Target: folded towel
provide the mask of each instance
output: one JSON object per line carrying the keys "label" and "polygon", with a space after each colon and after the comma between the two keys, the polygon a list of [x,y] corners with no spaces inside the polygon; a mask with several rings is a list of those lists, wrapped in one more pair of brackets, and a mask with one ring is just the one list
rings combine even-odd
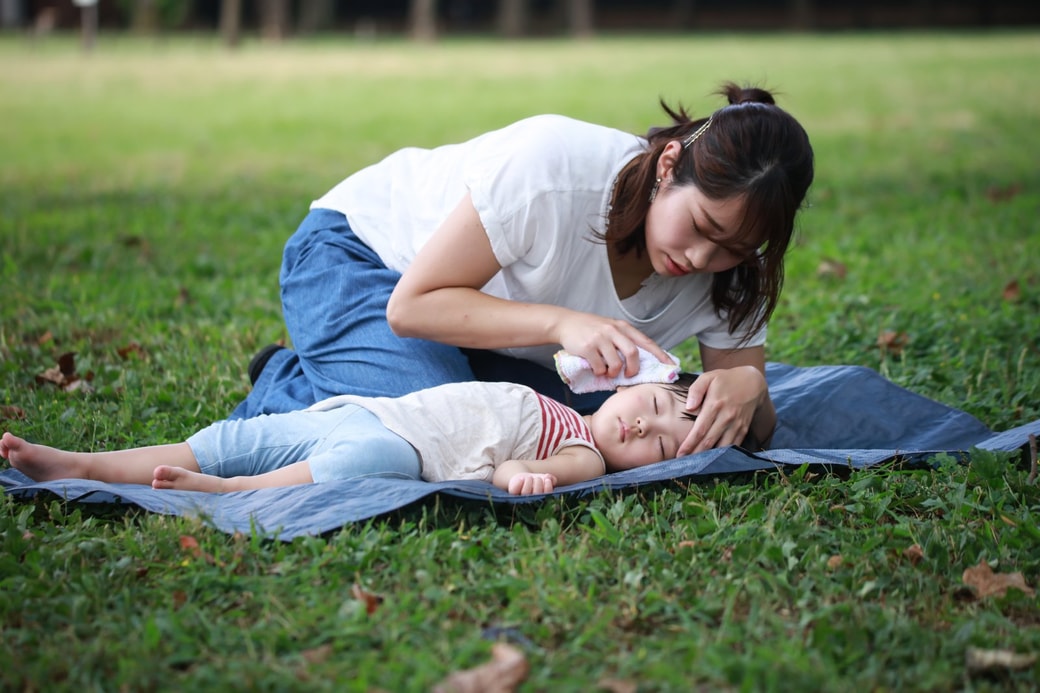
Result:
{"label": "folded towel", "polygon": [[680,360],[669,352],[669,356],[673,361],[673,365],[661,363],[658,358],[640,347],[639,352],[640,369],[638,373],[631,377],[624,376],[624,368],[619,376],[612,378],[605,376],[596,376],[585,358],[560,350],[554,356],[557,372],[574,393],[580,394],[598,391],[609,391],[621,386],[645,383],[672,383],[678,379],[680,371]]}

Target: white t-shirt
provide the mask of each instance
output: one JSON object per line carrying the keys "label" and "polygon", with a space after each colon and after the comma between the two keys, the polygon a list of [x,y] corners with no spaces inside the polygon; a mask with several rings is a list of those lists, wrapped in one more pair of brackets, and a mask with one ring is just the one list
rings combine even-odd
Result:
{"label": "white t-shirt", "polygon": [[502,382],[462,382],[442,385],[393,398],[346,395],[332,397],[312,405],[308,410],[322,411],[348,404],[356,404],[377,416],[386,428],[408,441],[419,453],[422,465],[422,478],[427,481],[474,479],[491,482],[497,465],[510,459],[527,460],[545,459],[570,446],[578,445],[590,448],[603,459],[594,445],[591,430],[577,412],[522,385]]}
{"label": "white t-shirt", "polygon": [[[730,348],[740,345],[741,335],[730,335],[726,319],[717,317],[710,297],[712,274],[692,274],[677,278],[651,277],[635,295],[620,301],[614,289],[606,246],[595,237],[605,229],[613,183],[623,166],[646,148],[645,140],[629,133],[556,115],[530,117],[462,143],[428,149],[406,148],[350,176],[310,206],[343,212],[356,235],[379,255],[388,267],[403,273],[421,247],[468,191],[502,270],[483,288],[487,293],[511,300],[554,305],[628,321],[667,350],[693,336],[709,347]],[[553,368],[553,356],[559,344],[496,350]],[[744,344],[753,347],[765,342],[764,329]]]}

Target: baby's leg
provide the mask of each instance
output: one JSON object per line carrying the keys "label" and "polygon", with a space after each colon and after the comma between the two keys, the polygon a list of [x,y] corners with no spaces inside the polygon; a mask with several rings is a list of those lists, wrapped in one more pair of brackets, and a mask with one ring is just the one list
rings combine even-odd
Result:
{"label": "baby's leg", "polygon": [[153,488],[160,489],[188,490],[215,493],[297,485],[313,483],[308,461],[300,461],[270,472],[251,476],[239,476],[228,478],[192,471],[181,467],[171,466],[159,466],[154,471]]}
{"label": "baby's leg", "polygon": [[185,443],[145,447],[114,451],[90,452],[72,452],[28,442],[6,431],[0,439],[0,456],[7,458],[12,466],[36,481],[46,481],[64,478],[80,478],[116,483],[152,484],[155,467],[161,465],[181,467],[193,471],[198,471],[199,467],[189,446]]}

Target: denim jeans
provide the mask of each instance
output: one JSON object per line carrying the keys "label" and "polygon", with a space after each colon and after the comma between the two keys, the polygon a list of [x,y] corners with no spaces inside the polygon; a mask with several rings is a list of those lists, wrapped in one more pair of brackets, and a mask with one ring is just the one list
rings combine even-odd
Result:
{"label": "denim jeans", "polygon": [[407,441],[385,428],[374,414],[356,405],[347,404],[327,411],[295,412],[260,416],[247,419],[216,422],[190,437],[188,441],[202,472],[222,477],[253,476],[276,470],[299,461],[307,460],[314,482],[375,477],[420,480],[421,466],[419,454]]}
{"label": "denim jeans", "polygon": [[385,266],[381,259],[353,233],[343,213],[319,209],[311,211],[285,246],[280,280],[283,311],[292,347],[274,352],[248,396],[231,414],[232,419],[302,409],[322,399],[341,394],[393,397],[445,383],[472,380],[515,382],[528,385],[585,413],[595,411],[606,394],[572,395],[555,372],[534,363],[483,350],[468,350],[423,339],[397,337],[391,330],[386,319],[386,304],[401,275]]}

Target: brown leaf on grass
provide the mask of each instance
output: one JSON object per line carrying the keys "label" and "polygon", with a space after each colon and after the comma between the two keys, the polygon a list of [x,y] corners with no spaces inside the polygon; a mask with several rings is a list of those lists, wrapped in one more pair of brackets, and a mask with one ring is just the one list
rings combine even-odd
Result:
{"label": "brown leaf on grass", "polygon": [[93,371],[81,376],[76,372],[75,361],[75,352],[67,352],[59,357],[57,365],[47,369],[42,373],[37,375],[35,379],[38,385],[43,385],[47,383],[52,383],[67,392],[83,390],[88,392],[92,390],[90,383],[94,376]]}
{"label": "brown leaf on grass", "polygon": [[1015,279],[1006,284],[1002,292],[1002,297],[1004,301],[1011,302],[1016,302],[1021,297],[1021,291],[1019,283],[1017,279]]}
{"label": "brown leaf on grass", "polygon": [[366,613],[371,616],[378,608],[382,604],[384,600],[382,596],[368,591],[361,587],[358,583],[354,583],[351,590],[352,596],[365,604]]}
{"label": "brown leaf on grass", "polygon": [[902,553],[904,557],[913,565],[916,565],[924,559],[924,554],[922,548],[916,543],[906,548]]}
{"label": "brown leaf on grass", "polygon": [[189,290],[185,287],[181,287],[175,300],[175,306],[179,308],[191,303],[192,299]]}
{"label": "brown leaf on grass", "polygon": [[143,357],[145,353],[143,348],[137,341],[133,341],[128,344],[116,350],[118,354],[124,361],[133,356],[139,358]]}
{"label": "brown leaf on grass", "polygon": [[53,341],[53,334],[48,330],[38,337],[36,341],[38,345],[43,346],[49,342]]}
{"label": "brown leaf on grass", "polygon": [[969,673],[981,673],[1005,670],[1023,670],[1031,668],[1037,660],[1037,654],[1021,654],[1008,650],[993,650],[970,647],[966,649],[965,658],[966,667]]}
{"label": "brown leaf on grass", "polygon": [[909,339],[905,332],[898,332],[886,330],[879,333],[877,340],[877,344],[881,351],[896,357],[900,356]]}
{"label": "brown leaf on grass", "polygon": [[173,600],[173,606],[175,610],[178,610],[187,602],[188,598],[187,593],[182,590],[174,590],[171,595]]}
{"label": "brown leaf on grass", "polygon": [[327,660],[333,651],[332,646],[328,644],[324,644],[315,648],[308,649],[301,652],[302,657],[310,664],[320,664]]}
{"label": "brown leaf on grass", "polygon": [[492,646],[492,660],[474,668],[452,673],[433,688],[433,693],[512,693],[526,678],[529,672],[529,665],[523,654],[518,648],[500,641]]}
{"label": "brown leaf on grass", "polygon": [[636,693],[638,687],[636,683],[628,680],[622,680],[607,678],[598,680],[596,685],[598,689],[606,691],[609,693]]}
{"label": "brown leaf on grass", "polygon": [[833,555],[828,558],[826,565],[827,564],[828,569],[834,570],[842,565],[843,561],[843,557],[840,555]]}
{"label": "brown leaf on grass", "polygon": [[203,551],[195,538],[189,535],[180,535],[179,542],[182,550],[195,558],[199,558],[212,565],[216,565],[218,563],[213,556]]}
{"label": "brown leaf on grass", "polygon": [[1022,573],[1018,572],[1005,574],[1001,573],[994,573],[992,569],[984,560],[980,560],[979,564],[964,570],[962,580],[965,585],[974,589],[976,596],[980,599],[992,596],[1004,596],[1010,587],[1021,591],[1028,596],[1034,595],[1034,590],[1026,584]]}
{"label": "brown leaf on grass", "polygon": [[23,420],[27,417],[25,411],[19,407],[12,405],[0,405],[0,420]]}
{"label": "brown leaf on grass", "polygon": [[1022,184],[1015,183],[1004,186],[992,186],[987,189],[986,195],[990,202],[996,203],[1010,200],[1017,196],[1022,190]]}
{"label": "brown leaf on grass", "polygon": [[847,265],[831,258],[823,258],[817,268],[817,277],[824,279],[834,278],[835,279],[844,280],[847,275]]}
{"label": "brown leaf on grass", "polygon": [[193,536],[187,535],[181,535],[179,538],[179,543],[182,549],[183,550],[196,556],[200,555],[201,549],[197,541]]}

